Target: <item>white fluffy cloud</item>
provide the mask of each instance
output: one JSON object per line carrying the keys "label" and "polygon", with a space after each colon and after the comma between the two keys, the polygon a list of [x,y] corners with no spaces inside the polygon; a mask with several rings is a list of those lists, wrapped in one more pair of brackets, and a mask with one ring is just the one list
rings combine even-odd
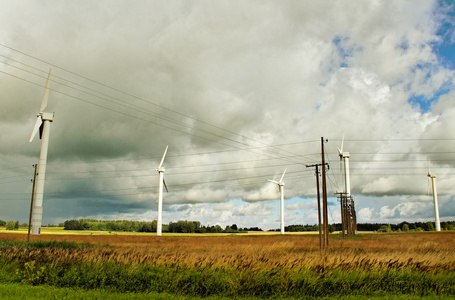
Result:
{"label": "white fluffy cloud", "polygon": [[[453,69],[446,65],[435,47],[444,43],[452,43],[449,22],[436,2],[426,1],[377,2],[353,1],[328,2],[262,1],[133,1],[3,1],[0,13],[0,131],[0,185],[5,188],[0,197],[6,204],[0,218],[27,220],[27,210],[20,208],[29,199],[31,166],[38,158],[39,141],[27,142],[39,104],[47,71],[52,66],[53,73],[48,111],[55,111],[55,121],[52,125],[45,199],[54,207],[44,209],[44,224],[63,219],[88,216],[141,219],[155,216],[158,178],[156,169],[165,147],[169,144],[165,177],[170,191],[165,196],[165,222],[191,218],[209,224],[275,227],[279,208],[271,203],[280,196],[275,186],[266,180],[279,178],[286,167],[285,199],[300,199],[287,204],[286,218],[299,223],[314,222],[315,177],[305,165],[320,162],[320,136],[328,138],[326,159],[330,162],[329,195],[343,188],[336,148],[345,133],[345,150],[351,152],[352,192],[358,204],[360,219],[373,222],[381,219],[418,218],[424,207],[415,203],[411,195],[426,195],[427,158],[432,161],[432,170],[438,174],[439,193],[448,197],[455,191],[452,185],[453,151]],[[449,24],[443,36],[439,34],[442,24]],[[455,215],[453,209],[446,213],[447,219]],[[338,210],[334,209],[333,218],[338,218]]]}

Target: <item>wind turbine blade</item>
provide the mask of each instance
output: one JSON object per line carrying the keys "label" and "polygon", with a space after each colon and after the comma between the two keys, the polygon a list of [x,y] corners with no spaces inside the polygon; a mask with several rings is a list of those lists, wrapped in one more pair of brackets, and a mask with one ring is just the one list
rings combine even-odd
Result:
{"label": "wind turbine blade", "polygon": [[284,176],[287,170],[287,168],[286,168],[282,175],[281,179],[280,179],[279,183],[282,183],[283,181]]}
{"label": "wind turbine blade", "polygon": [[44,127],[44,122],[42,123],[41,124],[39,128],[39,138],[42,139],[42,135]]}
{"label": "wind turbine blade", "polygon": [[343,153],[344,139],[344,133],[343,133],[341,146],[340,153]]}
{"label": "wind turbine blade", "polygon": [[429,196],[430,190],[430,180],[431,176],[430,167],[430,163],[429,159],[427,159],[428,165],[428,171],[427,178],[428,176],[427,185],[427,196]]}
{"label": "wind turbine blade", "polygon": [[34,127],[30,138],[29,141],[30,142],[32,142],[35,136],[39,130],[41,125],[43,124],[41,116],[38,116]]}
{"label": "wind turbine blade", "polygon": [[276,184],[279,185],[279,182],[278,182],[274,180],[268,180],[268,181]]}
{"label": "wind turbine blade", "polygon": [[342,158],[342,150],[339,148],[337,148],[340,158],[341,161]]}
{"label": "wind turbine blade", "polygon": [[430,190],[430,178],[428,175],[428,178],[427,183],[428,181],[427,188],[427,196],[429,196]]}
{"label": "wind turbine blade", "polygon": [[158,169],[161,168],[162,165],[164,161],[164,159],[168,149],[168,146],[166,146],[166,148],[160,163]]}
{"label": "wind turbine blade", "polygon": [[163,177],[163,183],[166,190],[167,193],[168,191],[168,189],[164,179]]}
{"label": "wind turbine blade", "polygon": [[46,108],[48,103],[49,88],[50,82],[51,70],[50,68],[49,72],[45,88],[45,90],[42,101],[40,109],[40,112],[43,112],[45,108]]}

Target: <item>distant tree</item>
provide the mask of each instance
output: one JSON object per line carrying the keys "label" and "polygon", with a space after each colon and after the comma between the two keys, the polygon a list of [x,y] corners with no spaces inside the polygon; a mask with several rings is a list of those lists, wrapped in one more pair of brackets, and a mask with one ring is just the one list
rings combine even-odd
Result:
{"label": "distant tree", "polygon": [[107,231],[107,229],[106,222],[92,222],[90,225],[90,230],[101,231]]}
{"label": "distant tree", "polygon": [[64,230],[83,230],[83,227],[80,221],[78,220],[68,220],[64,222]]}
{"label": "distant tree", "polygon": [[6,222],[4,220],[0,220],[0,226],[6,226]]}
{"label": "distant tree", "polygon": [[433,222],[429,222],[425,223],[424,227],[423,227],[425,231],[435,231],[435,228]]}
{"label": "distant tree", "polygon": [[409,231],[409,225],[405,223],[402,225],[402,231],[407,232]]}
{"label": "distant tree", "polygon": [[106,223],[106,227],[108,231],[120,231],[120,227],[118,223],[114,221],[109,221]]}
{"label": "distant tree", "polygon": [[141,222],[138,226],[137,232],[156,232],[156,224],[154,228],[153,224],[155,223],[151,222]]}
{"label": "distant tree", "polygon": [[441,224],[441,228],[444,228],[446,230],[454,230],[455,228],[455,222],[442,222]]}
{"label": "distant tree", "polygon": [[19,228],[19,223],[18,221],[14,222],[16,221],[7,221],[5,225],[6,226],[6,230],[18,230]]}
{"label": "distant tree", "polygon": [[20,225],[20,227],[25,228],[29,227],[28,226],[28,224],[26,223],[24,223]]}
{"label": "distant tree", "polygon": [[392,230],[390,224],[386,225],[383,225],[376,231],[381,232],[391,232]]}
{"label": "distant tree", "polygon": [[7,231],[8,230],[14,230],[14,221],[7,221],[5,225]]}
{"label": "distant tree", "polygon": [[253,227],[247,228],[245,226],[244,231],[263,231],[262,229],[257,227]]}

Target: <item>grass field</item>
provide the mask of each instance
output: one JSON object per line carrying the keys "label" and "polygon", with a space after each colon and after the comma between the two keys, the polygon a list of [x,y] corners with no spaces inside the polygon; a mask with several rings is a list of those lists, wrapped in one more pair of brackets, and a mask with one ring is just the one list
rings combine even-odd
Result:
{"label": "grass field", "polygon": [[33,236],[31,242],[27,244],[24,232],[13,233],[0,230],[0,283],[4,286],[17,284],[28,287],[65,288],[105,293],[128,297],[162,295],[192,299],[202,297],[219,298],[224,297],[247,298],[333,298],[364,299],[373,297],[391,299],[444,298],[455,297],[455,231],[379,234],[363,234],[347,239],[341,239],[336,235],[331,236],[329,251],[319,252],[317,235],[284,235],[263,233],[215,236],[201,235],[167,235],[160,237],[150,234],[97,233],[67,234],[58,228],[44,229],[42,236]]}

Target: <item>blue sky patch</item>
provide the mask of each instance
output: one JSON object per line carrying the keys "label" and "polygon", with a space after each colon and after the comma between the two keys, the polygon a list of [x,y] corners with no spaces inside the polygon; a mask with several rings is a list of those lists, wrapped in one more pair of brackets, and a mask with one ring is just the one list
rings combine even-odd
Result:
{"label": "blue sky patch", "polygon": [[348,37],[336,36],[332,41],[333,43],[336,47],[340,56],[340,60],[339,67],[342,68],[349,67],[351,66],[350,62],[355,53],[361,51],[362,49],[360,46],[350,43],[350,38]]}
{"label": "blue sky patch", "polygon": [[435,11],[435,16],[439,23],[439,27],[436,33],[440,38],[441,42],[432,45],[433,51],[438,57],[441,64],[446,68],[453,70],[455,69],[455,3],[452,1],[439,1]]}
{"label": "blue sky patch", "polygon": [[429,112],[431,109],[431,107],[435,102],[436,104],[441,96],[450,92],[453,86],[452,82],[447,81],[449,82],[444,83],[434,94],[431,98],[426,97],[423,95],[413,95],[409,98],[408,102],[414,107],[419,107],[420,111],[423,113]]}

